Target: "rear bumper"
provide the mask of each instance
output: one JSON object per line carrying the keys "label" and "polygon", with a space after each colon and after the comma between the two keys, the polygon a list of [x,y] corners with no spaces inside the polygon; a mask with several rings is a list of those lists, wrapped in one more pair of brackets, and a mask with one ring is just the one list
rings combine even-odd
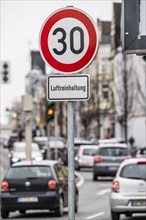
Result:
{"label": "rear bumper", "polygon": [[105,165],[95,164],[93,167],[93,173],[98,176],[115,176],[116,173],[119,167],[119,164],[118,166],[116,165]]}
{"label": "rear bumper", "polygon": [[[23,210],[41,209],[46,209],[51,210],[55,210],[59,203],[59,195],[55,192],[40,193],[36,192],[36,194],[31,194],[27,195],[25,194],[21,195],[17,194],[18,195],[11,194],[7,192],[8,193],[2,193],[1,196],[1,208],[8,211]],[[18,202],[18,198],[20,198],[21,197],[25,198],[32,197],[37,197],[38,199],[38,201],[36,202]]]}
{"label": "rear bumper", "polygon": [[117,193],[112,193],[110,199],[110,206],[112,211],[121,213],[125,213],[129,212],[134,213],[146,213],[146,206],[134,206],[132,205],[132,201],[137,200],[146,200],[146,196],[123,196]]}

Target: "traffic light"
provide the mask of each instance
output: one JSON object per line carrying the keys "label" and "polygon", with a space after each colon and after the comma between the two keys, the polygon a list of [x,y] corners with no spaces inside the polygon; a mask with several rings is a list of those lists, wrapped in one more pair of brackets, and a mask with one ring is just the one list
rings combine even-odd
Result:
{"label": "traffic light", "polygon": [[48,102],[47,105],[46,114],[47,112],[47,122],[49,122],[53,120],[55,116],[55,103]]}
{"label": "traffic light", "polygon": [[6,61],[2,63],[2,82],[4,83],[8,83],[10,79],[10,66],[9,62]]}

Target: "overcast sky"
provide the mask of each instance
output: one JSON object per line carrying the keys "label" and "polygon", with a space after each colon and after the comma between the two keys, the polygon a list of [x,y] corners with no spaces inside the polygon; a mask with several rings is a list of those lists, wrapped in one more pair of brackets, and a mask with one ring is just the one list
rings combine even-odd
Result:
{"label": "overcast sky", "polygon": [[10,107],[13,100],[20,99],[25,92],[25,85],[24,80],[25,76],[30,70],[30,50],[39,50],[39,36],[40,30],[44,22],[49,15],[55,11],[61,8],[71,5],[80,9],[84,11],[90,15],[96,22],[97,18],[101,20],[108,21],[112,19],[112,3],[116,1],[112,0],[87,0],[89,1],[81,0],[77,1],[67,0],[66,1],[60,0],[57,1],[53,0],[47,0],[43,1],[39,0],[35,1],[27,0],[22,1],[6,0],[1,0],[1,39],[0,52],[2,61],[9,61],[11,66],[10,70],[11,74],[10,84],[5,85],[1,84],[1,122],[4,122],[4,111],[6,107]]}

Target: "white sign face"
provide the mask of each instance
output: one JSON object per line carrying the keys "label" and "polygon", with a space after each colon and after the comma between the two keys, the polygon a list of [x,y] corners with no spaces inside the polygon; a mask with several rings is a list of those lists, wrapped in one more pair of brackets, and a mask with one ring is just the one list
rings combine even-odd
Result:
{"label": "white sign face", "polygon": [[47,85],[47,99],[50,101],[79,101],[88,100],[90,97],[90,80],[89,76],[84,74],[85,75],[69,75],[71,76],[65,75],[52,75],[48,76]]}
{"label": "white sign face", "polygon": [[92,61],[97,51],[98,45],[97,30],[97,26],[91,18],[84,12],[80,10],[73,7],[66,7],[55,12],[50,16],[48,18],[45,22],[41,30],[40,37],[40,50],[43,57],[46,62],[54,69],[61,73],[76,73],[81,71],[89,65]]}

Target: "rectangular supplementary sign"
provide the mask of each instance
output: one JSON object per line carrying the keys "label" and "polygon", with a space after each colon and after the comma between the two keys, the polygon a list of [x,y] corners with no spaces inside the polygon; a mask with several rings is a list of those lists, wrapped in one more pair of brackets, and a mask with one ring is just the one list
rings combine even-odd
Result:
{"label": "rectangular supplementary sign", "polygon": [[47,99],[50,101],[81,101],[88,100],[90,96],[90,78],[88,75],[84,74],[76,74],[74,75],[49,75],[47,81]]}

